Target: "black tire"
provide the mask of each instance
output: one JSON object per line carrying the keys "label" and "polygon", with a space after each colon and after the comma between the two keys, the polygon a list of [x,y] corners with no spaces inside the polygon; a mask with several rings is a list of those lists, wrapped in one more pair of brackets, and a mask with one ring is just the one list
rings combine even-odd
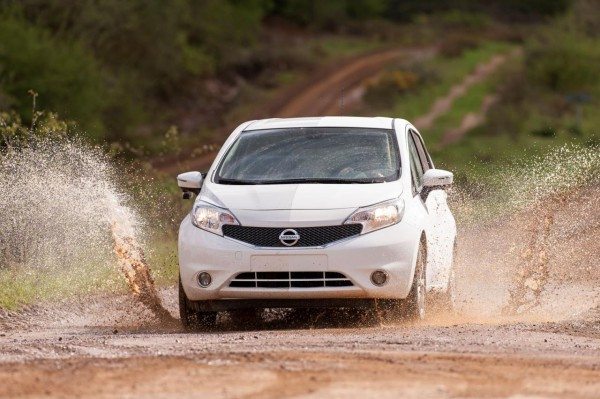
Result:
{"label": "black tire", "polygon": [[179,296],[179,306],[180,318],[183,328],[187,331],[192,331],[207,330],[213,328],[216,324],[217,312],[200,312],[195,309],[194,308],[187,297],[181,283],[181,278],[179,278],[179,286],[178,290]]}
{"label": "black tire", "polygon": [[235,329],[244,330],[254,329],[259,327],[262,320],[262,309],[252,308],[245,309],[233,310],[228,312]]}
{"label": "black tire", "polygon": [[401,302],[404,317],[409,320],[418,321],[424,320],[426,316],[427,293],[426,280],[426,250],[425,245],[422,241],[418,251],[413,282],[408,297]]}
{"label": "black tire", "polygon": [[375,312],[375,316],[380,322],[391,323],[398,322],[403,320],[418,321],[425,319],[426,299],[426,257],[425,244],[421,243],[418,251],[414,276],[412,285],[408,296],[404,300],[390,299],[380,299],[376,301]]}
{"label": "black tire", "polygon": [[433,304],[436,310],[440,313],[447,315],[454,315],[456,312],[456,285],[454,264],[455,262],[457,251],[457,244],[455,239],[452,262],[447,290],[442,293],[436,293],[433,297]]}

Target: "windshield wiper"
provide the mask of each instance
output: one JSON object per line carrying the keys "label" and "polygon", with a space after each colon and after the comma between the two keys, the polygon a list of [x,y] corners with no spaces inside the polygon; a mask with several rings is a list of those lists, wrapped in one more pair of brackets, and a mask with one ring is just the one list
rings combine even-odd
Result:
{"label": "windshield wiper", "polygon": [[400,170],[396,170],[396,175],[366,178],[352,179],[330,178],[321,178],[317,177],[303,178],[273,179],[259,180],[248,180],[225,178],[218,178],[217,183],[219,184],[242,185],[257,185],[280,184],[361,184],[382,183],[387,182],[391,179],[397,178],[400,174]]}
{"label": "windshield wiper", "polygon": [[295,178],[291,179],[267,180],[261,182],[261,184],[341,184],[364,183],[370,183],[371,181],[347,179],[329,178]]}
{"label": "windshield wiper", "polygon": [[370,178],[356,180],[356,179],[319,178],[301,178],[285,179],[263,180],[248,180],[226,179],[222,178],[218,180],[219,184],[255,185],[294,184],[364,184],[385,182],[385,178]]}
{"label": "windshield wiper", "polygon": [[217,181],[218,184],[240,185],[251,185],[262,184],[261,182],[257,181],[245,180],[233,179],[223,178],[219,178]]}

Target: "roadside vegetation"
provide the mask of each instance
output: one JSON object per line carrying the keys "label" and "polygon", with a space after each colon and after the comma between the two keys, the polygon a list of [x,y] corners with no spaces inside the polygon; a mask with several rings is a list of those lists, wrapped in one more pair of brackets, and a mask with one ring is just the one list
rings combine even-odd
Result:
{"label": "roadside vegetation", "polygon": [[493,26],[493,19],[538,22],[567,8],[568,0],[554,0],[527,5],[516,2],[492,2],[488,4],[461,1],[331,0],[326,2],[307,0],[210,0],[201,2],[186,0],[123,1],[111,0],[73,2],[58,0],[1,0],[0,5],[0,109],[14,109],[28,123],[31,119],[28,90],[39,92],[39,108],[59,113],[63,118],[76,121],[84,135],[97,142],[113,142],[129,157],[165,153],[161,139],[170,126],[176,126],[185,145],[216,141],[214,131],[243,114],[249,103],[260,103],[275,88],[287,85],[325,63],[386,46],[435,43],[442,37],[446,37],[445,53],[454,54],[471,45],[473,34],[487,31],[508,36],[513,29]]}
{"label": "roadside vegetation", "polygon": [[[361,113],[366,114],[374,114],[393,117],[401,116],[412,121],[428,112],[433,104],[434,100],[447,94],[453,86],[460,82],[468,75],[473,72],[478,65],[487,61],[494,55],[506,52],[512,48],[511,44],[504,42],[489,41],[472,48],[463,49],[460,55],[449,57],[440,54],[431,59],[415,64],[404,65],[386,72],[368,87],[365,98],[366,108]],[[436,140],[438,135],[433,135],[427,130],[428,141]]]}

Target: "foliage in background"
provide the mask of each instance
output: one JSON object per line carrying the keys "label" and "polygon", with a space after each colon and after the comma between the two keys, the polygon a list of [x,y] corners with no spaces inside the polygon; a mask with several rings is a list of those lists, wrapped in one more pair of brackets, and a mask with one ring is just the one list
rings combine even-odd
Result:
{"label": "foliage in background", "polygon": [[[525,43],[523,57],[512,62],[506,67],[498,78],[498,84],[490,86],[497,94],[497,101],[488,112],[485,123],[468,132],[461,141],[445,148],[436,155],[441,165],[455,170],[459,181],[463,186],[476,185],[476,181],[489,181],[487,174],[491,166],[514,164],[540,155],[551,149],[569,144],[576,144],[583,148],[597,148],[600,144],[600,115],[597,111],[600,103],[600,25],[591,15],[600,15],[600,3],[593,0],[578,0],[566,15],[553,19],[548,25],[540,27]],[[575,149],[570,156],[577,154]]]}
{"label": "foliage in background", "polygon": [[523,62],[513,65],[505,77],[505,86],[501,87],[499,101],[490,114],[488,129],[489,135],[507,135],[517,141],[520,135],[530,133],[542,138],[554,138],[557,132],[563,131],[575,139],[591,140],[599,135],[598,126],[600,120],[595,111],[600,103],[600,40],[599,29],[595,30],[582,23],[588,13],[600,15],[600,3],[591,1],[583,0],[576,3],[572,10],[565,16],[557,19],[547,26],[541,28],[525,45]]}
{"label": "foliage in background", "polygon": [[104,131],[101,115],[107,105],[106,92],[99,64],[90,52],[74,40],[60,40],[51,36],[50,32],[27,23],[24,19],[14,15],[0,12],[0,90],[3,94],[4,109],[13,109],[28,120],[32,118],[29,93],[30,88],[42,93],[38,100],[40,106],[81,122],[82,127],[88,132],[91,138],[100,138]]}
{"label": "foliage in background", "polygon": [[75,123],[59,119],[57,115],[53,113],[37,111],[33,109],[34,118],[30,126],[25,126],[17,113],[13,111],[9,112],[0,112],[0,151],[6,151],[18,147],[31,140],[32,137],[38,137],[61,138],[66,136],[75,129]]}
{"label": "foliage in background", "polygon": [[[77,122],[91,139],[117,141],[137,140],[142,143],[173,122],[174,114],[190,103],[199,105],[192,112],[202,109],[218,118],[225,107],[236,107],[236,100],[242,101],[244,92],[252,92],[252,85],[277,86],[279,77],[323,61],[323,57],[308,51],[311,36],[331,32],[356,35],[368,41],[383,37],[398,41],[397,33],[389,29],[398,21],[423,20],[422,14],[441,30],[458,29],[471,32],[482,29],[498,16],[509,18],[525,14],[535,20],[565,10],[568,0],[502,1],[479,2],[472,0],[330,0],[326,1],[304,0],[80,0],[0,0],[0,110],[16,110],[26,122],[31,118],[27,93],[31,89],[39,93],[40,106]],[[451,57],[475,45],[467,36],[449,38],[442,50]],[[423,31],[413,33],[418,40],[435,40]],[[210,123],[205,116],[198,125]]]}
{"label": "foliage in background", "polygon": [[[35,135],[71,135],[80,130],[71,122],[59,121],[54,111],[84,127],[85,139],[116,141],[113,152],[141,158],[141,153],[127,144],[131,129],[156,138],[157,153],[177,152],[189,144],[178,128],[160,128],[161,136],[142,127],[146,124],[158,125],[173,107],[192,107],[215,118],[223,117],[204,105],[226,98],[232,107],[263,101],[252,85],[267,87],[292,81],[299,68],[309,68],[316,62],[323,62],[324,53],[346,56],[372,49],[375,36],[396,37],[385,30],[399,21],[414,21],[409,27],[419,43],[432,43],[441,37],[440,56],[433,59],[431,65],[419,64],[388,71],[366,92],[376,107],[387,107],[391,115],[412,118],[428,110],[432,99],[446,94],[449,88],[490,56],[511,47],[505,43],[493,42],[480,33],[496,23],[496,18],[531,18],[538,21],[563,12],[570,2],[565,0],[489,2],[461,0],[450,1],[342,0],[317,1],[299,0],[129,0],[30,0],[14,1],[0,0],[0,142],[4,150]],[[600,90],[597,71],[600,31],[595,0],[576,1],[568,14],[536,31],[536,36],[525,42],[524,57],[504,70],[497,80],[474,87],[439,124],[460,120],[487,93],[498,90],[498,102],[493,106],[485,125],[470,131],[462,141],[436,152],[436,164],[454,170],[461,187],[475,193],[483,180],[476,177],[515,161],[515,154],[526,158],[575,139],[597,152]],[[135,197],[135,204],[148,221],[149,260],[160,282],[171,284],[177,272],[175,236],[178,223],[191,204],[179,201],[180,194],[172,179],[162,176],[140,160],[118,164],[122,186]],[[0,307],[14,307],[39,297],[39,276],[16,275],[12,268],[0,272]],[[52,299],[87,289],[119,288],[119,280],[111,282],[105,270],[92,267],[89,280],[70,280],[68,275],[47,275],[48,291],[40,295]],[[577,105],[568,99],[571,93],[583,91],[590,95],[590,102]],[[53,112],[32,112],[30,89],[41,93],[36,98],[40,107]],[[568,156],[577,156],[580,147],[574,147]],[[351,41],[349,35],[358,35],[360,40]],[[430,129],[435,136],[439,126]]]}

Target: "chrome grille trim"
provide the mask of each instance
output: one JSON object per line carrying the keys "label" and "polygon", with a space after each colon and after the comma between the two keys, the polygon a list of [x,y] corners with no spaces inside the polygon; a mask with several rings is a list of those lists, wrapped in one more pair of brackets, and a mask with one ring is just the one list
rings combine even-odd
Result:
{"label": "chrome grille trim", "polygon": [[272,272],[245,272],[239,273],[229,282],[229,287],[234,288],[276,288],[280,289],[293,288],[312,288],[335,287],[350,287],[355,285],[343,274],[338,272],[312,271],[284,272]]}

